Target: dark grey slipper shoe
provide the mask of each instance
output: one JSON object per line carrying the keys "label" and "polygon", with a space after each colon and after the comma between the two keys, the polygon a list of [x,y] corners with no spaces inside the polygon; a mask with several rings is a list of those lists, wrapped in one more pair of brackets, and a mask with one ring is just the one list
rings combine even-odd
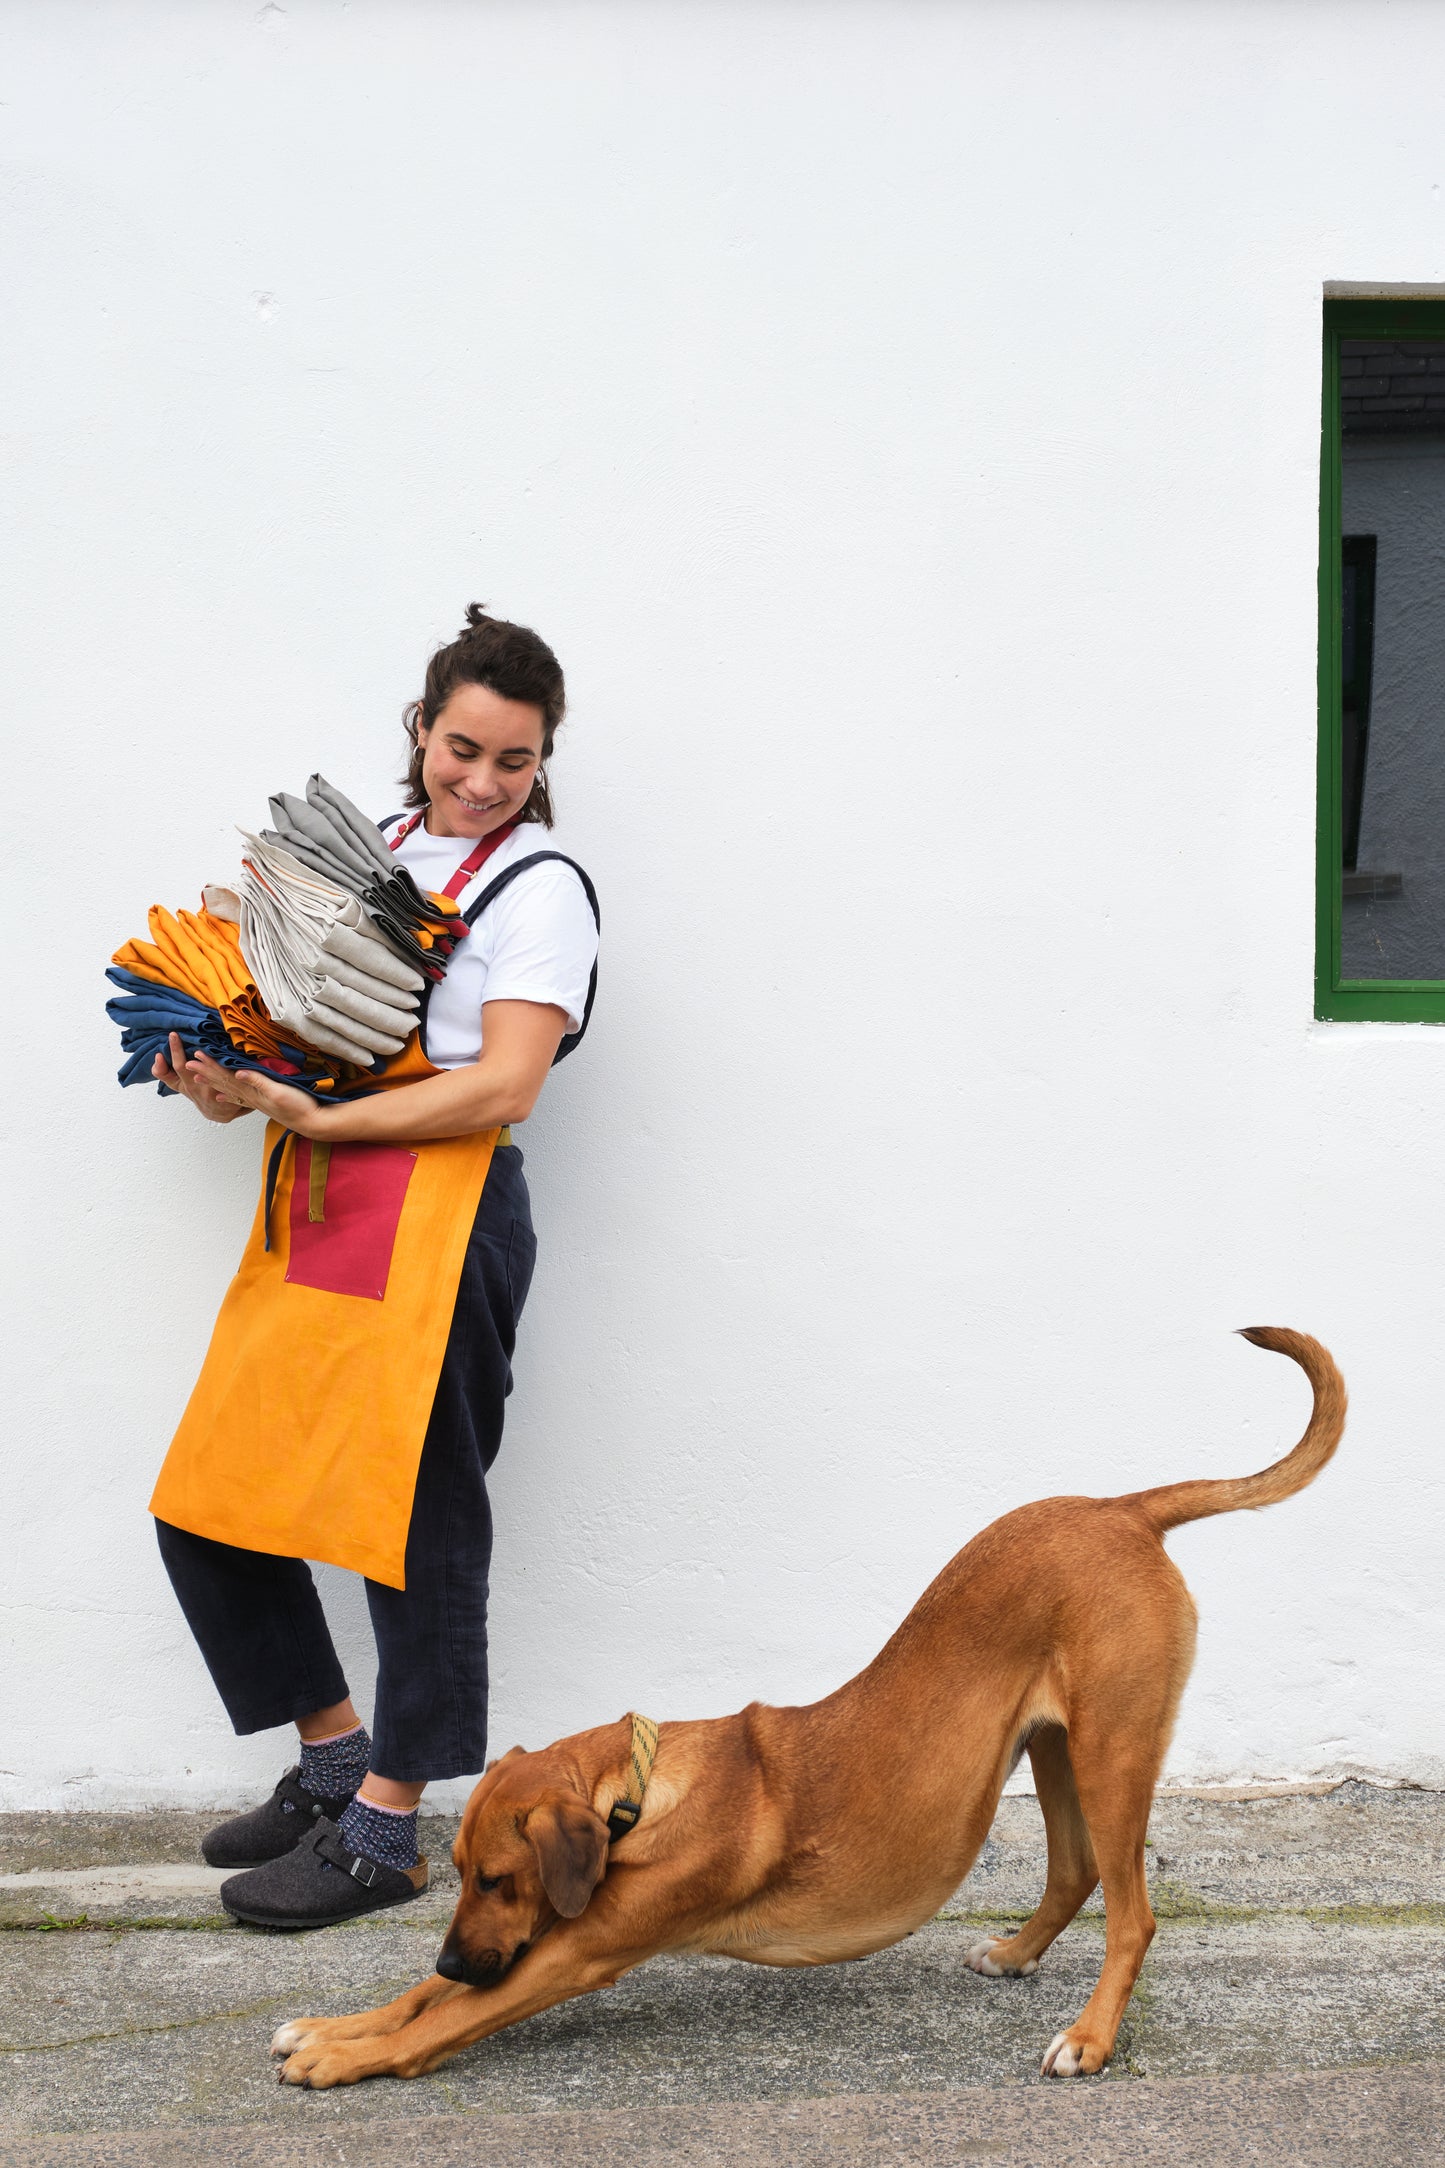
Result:
{"label": "dark grey slipper shoe", "polygon": [[290,1930],[321,1927],[399,1904],[422,1894],[428,1886],[429,1872],[425,1857],[414,1868],[402,1870],[366,1859],[349,1850],[332,1821],[322,1818],[290,1854],[224,1882],[219,1893],[223,1906],[236,1918],[261,1927]]}
{"label": "dark grey slipper shoe", "polygon": [[299,1782],[299,1764],[286,1771],[268,1800],[262,1805],[211,1830],[201,1841],[202,1856],[212,1867],[247,1867],[267,1863],[290,1853],[323,1816],[335,1821],[355,1794],[351,1792],[333,1799],[316,1795]]}

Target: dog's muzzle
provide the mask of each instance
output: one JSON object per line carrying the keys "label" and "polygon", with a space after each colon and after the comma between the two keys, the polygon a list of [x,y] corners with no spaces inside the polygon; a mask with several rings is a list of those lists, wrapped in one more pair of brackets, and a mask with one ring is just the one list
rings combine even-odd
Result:
{"label": "dog's muzzle", "polygon": [[487,1950],[474,1959],[464,1958],[460,1952],[444,1943],[435,1962],[435,1973],[450,1981],[481,1988],[496,1985],[527,1946],[523,1945],[509,1957],[504,1957],[499,1950]]}

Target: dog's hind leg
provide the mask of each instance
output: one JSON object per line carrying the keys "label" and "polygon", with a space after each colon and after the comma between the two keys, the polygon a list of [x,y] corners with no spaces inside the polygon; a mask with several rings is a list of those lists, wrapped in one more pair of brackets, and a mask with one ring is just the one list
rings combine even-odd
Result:
{"label": "dog's hind leg", "polygon": [[1081,1728],[1070,1735],[1070,1752],[1080,1801],[1102,1880],[1106,1918],[1105,1960],[1097,1986],[1076,2022],[1052,2041],[1042,2061],[1042,2072],[1058,2076],[1087,2075],[1099,2071],[1111,2057],[1120,2023],[1156,1928],[1148,1897],[1144,1859],[1149,1810],[1170,1727],[1167,1721],[1148,1727],[1147,1737],[1105,1737]]}
{"label": "dog's hind leg", "polygon": [[1099,1872],[1075,1783],[1066,1734],[1061,1725],[1049,1724],[1036,1732],[1027,1743],[1047,1837],[1047,1874],[1045,1892],[1037,1910],[1016,1935],[1006,1939],[989,1939],[974,1945],[966,1955],[972,1969],[988,1976],[1029,1974],[1036,1970],[1040,1957],[1074,1918],[1098,1882]]}

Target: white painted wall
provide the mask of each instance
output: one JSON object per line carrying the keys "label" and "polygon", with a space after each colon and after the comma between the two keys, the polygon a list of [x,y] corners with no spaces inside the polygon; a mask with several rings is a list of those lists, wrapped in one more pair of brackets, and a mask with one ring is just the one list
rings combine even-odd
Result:
{"label": "white painted wall", "polygon": [[[6,6],[8,593],[9,1334],[4,1803],[240,1800],[275,1777],[281,1738],[231,1740],[159,1571],[144,1503],[249,1222],[258,1140],[116,1086],[100,971],[111,945],[231,862],[230,828],[315,765],[380,811],[423,658],[475,596],[539,625],[565,659],[575,705],[557,767],[568,837],[595,871],[607,914],[603,990],[589,1047],[557,1076],[525,1140],[543,1246],[497,1490],[495,1743],[533,1742],[636,1705],[663,1717],[815,1695],[865,1661],[946,1557],[987,1519],[1029,1497],[1255,1469],[1298,1434],[1308,1394],[1290,1367],[1227,1336],[1254,1319],[1306,1326],[1338,1351],[1355,1409],[1338,1462],[1301,1500],[1174,1538],[1204,1615],[1199,1661],[1170,1765],[1180,1780],[1366,1773],[1441,1783],[1445,1032],[1311,1024],[1319,310],[1324,278],[1445,280],[1445,17],[1436,5],[1214,4],[445,4],[403,0],[15,5]],[[358,1592],[327,1576],[364,1685]]]}

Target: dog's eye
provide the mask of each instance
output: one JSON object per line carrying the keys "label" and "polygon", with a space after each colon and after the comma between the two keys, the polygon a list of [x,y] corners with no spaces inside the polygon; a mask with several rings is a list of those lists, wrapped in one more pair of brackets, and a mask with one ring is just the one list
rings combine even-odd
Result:
{"label": "dog's eye", "polygon": [[478,1874],[475,1879],[475,1887],[480,1892],[489,1892],[497,1889],[501,1886],[502,1877],[491,1877]]}

